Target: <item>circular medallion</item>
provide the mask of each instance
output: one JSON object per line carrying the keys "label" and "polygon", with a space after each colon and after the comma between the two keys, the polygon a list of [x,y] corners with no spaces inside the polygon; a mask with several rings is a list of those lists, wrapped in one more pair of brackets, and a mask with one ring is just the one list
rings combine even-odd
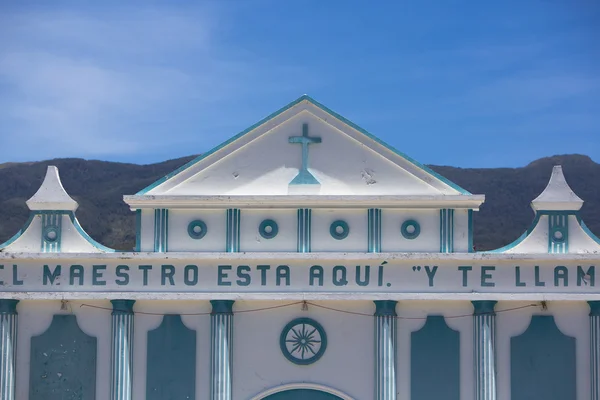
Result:
{"label": "circular medallion", "polygon": [[278,233],[278,227],[277,223],[273,220],[269,219],[264,219],[266,220],[262,221],[259,227],[259,232],[262,237],[266,239],[271,239],[275,237]]}
{"label": "circular medallion", "polygon": [[207,231],[207,225],[201,220],[195,220],[191,222],[190,222],[188,226],[188,235],[193,239],[200,239],[204,237],[206,235]]}
{"label": "circular medallion", "polygon": [[347,237],[349,233],[349,227],[347,223],[345,221],[341,220],[337,220],[332,223],[330,227],[330,233],[333,238],[339,240],[341,240]]}
{"label": "circular medallion", "polygon": [[552,230],[551,238],[553,242],[558,243],[562,243],[565,241],[566,235],[566,231],[567,230],[562,227],[554,227]]}
{"label": "circular medallion", "polygon": [[420,232],[420,225],[414,220],[407,220],[402,224],[401,229],[401,233],[404,238],[409,239],[414,239],[419,236]]}
{"label": "circular medallion", "polygon": [[56,226],[46,226],[44,230],[44,240],[48,242],[53,242],[57,240],[58,236],[58,227]]}
{"label": "circular medallion", "polygon": [[321,325],[317,322],[309,318],[299,318],[292,321],[285,326],[280,337],[280,343],[281,351],[288,360],[299,365],[308,365],[313,363],[320,359],[326,349],[327,343],[326,333]]}

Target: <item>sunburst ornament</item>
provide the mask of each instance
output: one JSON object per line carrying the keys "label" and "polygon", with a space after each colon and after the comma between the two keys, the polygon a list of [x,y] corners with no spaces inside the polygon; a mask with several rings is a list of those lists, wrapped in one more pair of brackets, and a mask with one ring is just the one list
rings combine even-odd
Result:
{"label": "sunburst ornament", "polygon": [[326,334],[322,326],[317,322],[309,318],[299,318],[293,320],[283,328],[280,338],[280,345],[283,355],[290,361],[296,364],[303,365],[308,365],[313,363],[320,359],[326,350],[327,342]]}

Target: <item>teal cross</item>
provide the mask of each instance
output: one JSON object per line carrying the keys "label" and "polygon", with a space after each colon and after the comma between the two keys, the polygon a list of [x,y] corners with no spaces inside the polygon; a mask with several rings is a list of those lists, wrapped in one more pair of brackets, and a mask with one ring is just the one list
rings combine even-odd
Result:
{"label": "teal cross", "polygon": [[300,143],[302,146],[302,165],[300,170],[298,174],[290,183],[290,185],[309,184],[319,184],[319,182],[308,170],[308,145],[312,143],[321,143],[321,137],[308,137],[308,124],[304,123],[302,127],[302,136],[293,136],[289,137],[289,143]]}

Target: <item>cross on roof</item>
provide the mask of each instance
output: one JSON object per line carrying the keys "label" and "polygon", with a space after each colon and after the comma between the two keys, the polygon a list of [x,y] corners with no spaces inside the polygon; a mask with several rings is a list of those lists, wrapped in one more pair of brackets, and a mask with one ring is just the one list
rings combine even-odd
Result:
{"label": "cross on roof", "polygon": [[309,184],[319,184],[319,182],[308,170],[308,145],[314,143],[321,143],[322,140],[321,137],[312,137],[308,136],[308,124],[304,123],[302,127],[302,136],[293,136],[289,137],[289,143],[300,143],[302,146],[302,165],[300,170],[298,174],[290,183],[290,185]]}

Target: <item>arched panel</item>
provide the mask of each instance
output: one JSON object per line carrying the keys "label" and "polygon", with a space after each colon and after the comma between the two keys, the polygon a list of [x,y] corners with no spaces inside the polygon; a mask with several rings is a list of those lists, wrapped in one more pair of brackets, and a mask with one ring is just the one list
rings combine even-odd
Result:
{"label": "arched panel", "polygon": [[147,350],[146,400],[156,400],[195,399],[196,353],[196,331],[187,328],[183,323],[180,315],[165,315],[160,326],[148,332]]}
{"label": "arched panel", "polygon": [[519,336],[511,338],[511,400],[560,400],[576,398],[576,345],[575,338],[563,334],[556,325],[553,316],[533,316],[529,326],[525,332]]}
{"label": "arched panel", "polygon": [[443,316],[428,316],[425,325],[418,331],[411,333],[411,400],[443,399],[448,400],[460,400],[460,333],[448,327]]}
{"label": "arched panel", "polygon": [[96,372],[97,340],[83,332],[78,325],[75,315],[54,315],[52,322],[47,330],[42,335],[31,337],[30,370],[30,381],[29,400],[96,399]]}
{"label": "arched panel", "polygon": [[311,389],[293,389],[290,390],[279,392],[268,396],[263,399],[265,400],[342,400],[341,398],[333,394]]}

